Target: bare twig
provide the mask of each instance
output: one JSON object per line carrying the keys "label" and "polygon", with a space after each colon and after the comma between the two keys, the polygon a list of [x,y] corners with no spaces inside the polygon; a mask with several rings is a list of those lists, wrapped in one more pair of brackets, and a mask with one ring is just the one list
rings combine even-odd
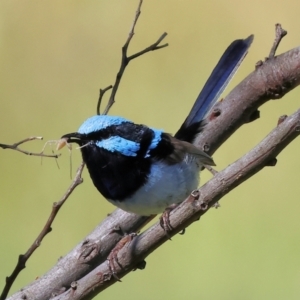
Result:
{"label": "bare twig", "polygon": [[100,108],[103,96],[104,96],[105,92],[112,88],[113,86],[111,85],[103,89],[100,89],[98,101],[97,106],[97,115],[100,115]]}
{"label": "bare twig", "polygon": [[48,219],[44,227],[36,239],[30,247],[25,254],[19,255],[18,261],[12,274],[8,277],[6,277],[6,283],[1,295],[0,300],[4,300],[7,296],[10,289],[13,283],[19,274],[26,266],[27,261],[34,252],[40,245],[45,236],[52,230],[51,226],[58,212],[67,199],[71,194],[76,187],[83,182],[81,176],[84,166],[83,161],[77,170],[75,178],[66,192],[63,196],[60,201],[53,203],[52,210]]}
{"label": "bare twig", "polygon": [[[116,79],[107,105],[103,113],[104,115],[108,113],[111,107],[114,103],[116,94],[120,83],[125,70],[130,61],[148,52],[157,50],[168,46],[168,44],[160,45],[159,47],[159,45],[163,39],[167,36],[167,33],[163,33],[161,37],[153,44],[143,50],[136,53],[130,56],[127,56],[127,51],[130,43],[134,34],[135,27],[137,23],[139,17],[141,13],[141,6],[143,1],[141,0],[140,0],[135,16],[134,20],[127,39],[123,47],[122,48],[122,56],[121,65],[116,77]],[[97,114],[98,112],[98,107],[99,103],[97,106]]]}
{"label": "bare twig", "polygon": [[167,32],[163,33],[155,43],[141,51],[128,57],[128,59],[129,61],[138,57],[150,51],[154,51],[159,49],[164,48],[168,46],[168,43],[164,44],[159,46],[159,45],[163,39],[167,36]]}
{"label": "bare twig", "polygon": [[24,143],[35,140],[43,140],[43,137],[37,137],[33,136],[22,140],[18,142],[11,145],[5,144],[1,144],[0,142],[0,148],[5,149],[9,149],[18,151],[24,154],[32,156],[47,157],[53,158],[57,158],[62,154],[57,154],[49,155],[42,153],[44,152],[37,153],[31,152],[24,150],[20,149],[18,146]]}
{"label": "bare twig", "polygon": [[275,25],[275,39],[269,55],[268,58],[269,59],[273,58],[275,55],[277,49],[282,39],[286,34],[287,36],[287,31],[282,28],[280,23],[279,25],[279,23]]}

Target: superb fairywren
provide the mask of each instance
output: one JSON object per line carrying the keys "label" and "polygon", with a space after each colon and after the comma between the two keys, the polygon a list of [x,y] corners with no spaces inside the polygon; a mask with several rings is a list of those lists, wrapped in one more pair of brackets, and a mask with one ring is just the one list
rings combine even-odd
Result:
{"label": "superb fairywren", "polygon": [[195,139],[205,124],[204,119],[232,77],[247,53],[253,39],[253,35],[244,40],[236,40],[228,47],[210,76],[184,123],[174,137],[162,131],[142,125],[138,125],[122,117],[102,115],[97,115],[87,119],[75,133],[71,133],[61,136],[69,143],[77,143],[81,148],[82,156],[95,186],[102,195],[110,202],[124,210],[145,216],[160,213],[172,204],[180,203],[189,195],[191,191],[197,188],[199,183],[199,173],[203,165],[214,165],[213,159],[207,154],[193,145]]}

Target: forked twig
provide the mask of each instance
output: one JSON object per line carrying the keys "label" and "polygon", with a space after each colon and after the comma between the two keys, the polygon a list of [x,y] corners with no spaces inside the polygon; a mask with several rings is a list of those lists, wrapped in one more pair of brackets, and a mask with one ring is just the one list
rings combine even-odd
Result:
{"label": "forked twig", "polygon": [[[155,43],[144,49],[130,56],[127,56],[127,51],[130,43],[134,35],[134,31],[139,17],[141,13],[141,6],[144,1],[140,0],[137,10],[135,14],[134,20],[127,39],[122,49],[122,54],[121,65],[116,77],[107,106],[103,112],[104,115],[108,113],[111,107],[114,103],[116,94],[121,80],[125,70],[130,61],[148,52],[157,50],[168,46],[168,43],[158,46],[161,42],[167,35],[167,33],[163,33],[159,39]],[[100,114],[100,104],[102,99],[101,94],[97,104],[97,114]],[[107,88],[103,90],[105,92]]]}
{"label": "forked twig", "polygon": [[269,54],[268,59],[270,59],[274,57],[277,49],[283,37],[287,35],[287,31],[282,28],[281,26],[282,25],[278,23],[276,24],[275,25],[275,39],[272,47]]}
{"label": "forked twig", "polygon": [[38,137],[34,136],[22,140],[18,142],[11,145],[5,144],[0,143],[0,148],[5,149],[10,149],[18,151],[24,154],[32,156],[47,157],[53,158],[57,158],[62,154],[51,154],[53,155],[44,154],[43,152],[37,153],[24,150],[20,149],[18,146],[26,142],[32,141],[35,140],[43,140],[43,137]]}
{"label": "forked twig", "polygon": [[97,115],[100,115],[100,108],[103,97],[107,90],[108,91],[110,89],[111,89],[114,87],[111,85],[103,89],[100,89],[98,101],[97,106]]}

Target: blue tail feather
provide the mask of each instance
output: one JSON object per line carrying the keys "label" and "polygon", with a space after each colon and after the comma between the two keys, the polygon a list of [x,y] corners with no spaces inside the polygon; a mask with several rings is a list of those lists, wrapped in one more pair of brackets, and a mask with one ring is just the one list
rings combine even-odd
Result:
{"label": "blue tail feather", "polygon": [[214,104],[218,99],[234,75],[246,55],[249,48],[253,40],[253,35],[250,35],[249,37],[243,40],[236,40],[230,44],[228,48],[227,48],[214,69],[197,98],[188,116],[175,136],[176,138],[192,142],[198,132],[195,132],[199,126],[200,122],[204,119]]}

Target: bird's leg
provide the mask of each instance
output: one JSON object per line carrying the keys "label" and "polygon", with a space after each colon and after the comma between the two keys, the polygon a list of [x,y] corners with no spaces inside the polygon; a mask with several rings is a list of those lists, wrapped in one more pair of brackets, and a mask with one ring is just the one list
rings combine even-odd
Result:
{"label": "bird's leg", "polygon": [[[219,172],[215,170],[210,166],[208,165],[204,165],[204,167],[214,176]],[[220,207],[220,204],[217,202],[212,206],[216,208],[216,209]]]}
{"label": "bird's leg", "polygon": [[171,226],[170,219],[170,212],[178,206],[180,204],[173,204],[169,206],[168,206],[163,213],[160,218],[160,225],[165,232],[169,239],[171,239],[168,233],[169,232],[173,230],[173,227]]}
{"label": "bird's leg", "polygon": [[205,165],[203,166],[214,176],[219,172],[217,171],[216,170],[211,167],[213,166]]}

